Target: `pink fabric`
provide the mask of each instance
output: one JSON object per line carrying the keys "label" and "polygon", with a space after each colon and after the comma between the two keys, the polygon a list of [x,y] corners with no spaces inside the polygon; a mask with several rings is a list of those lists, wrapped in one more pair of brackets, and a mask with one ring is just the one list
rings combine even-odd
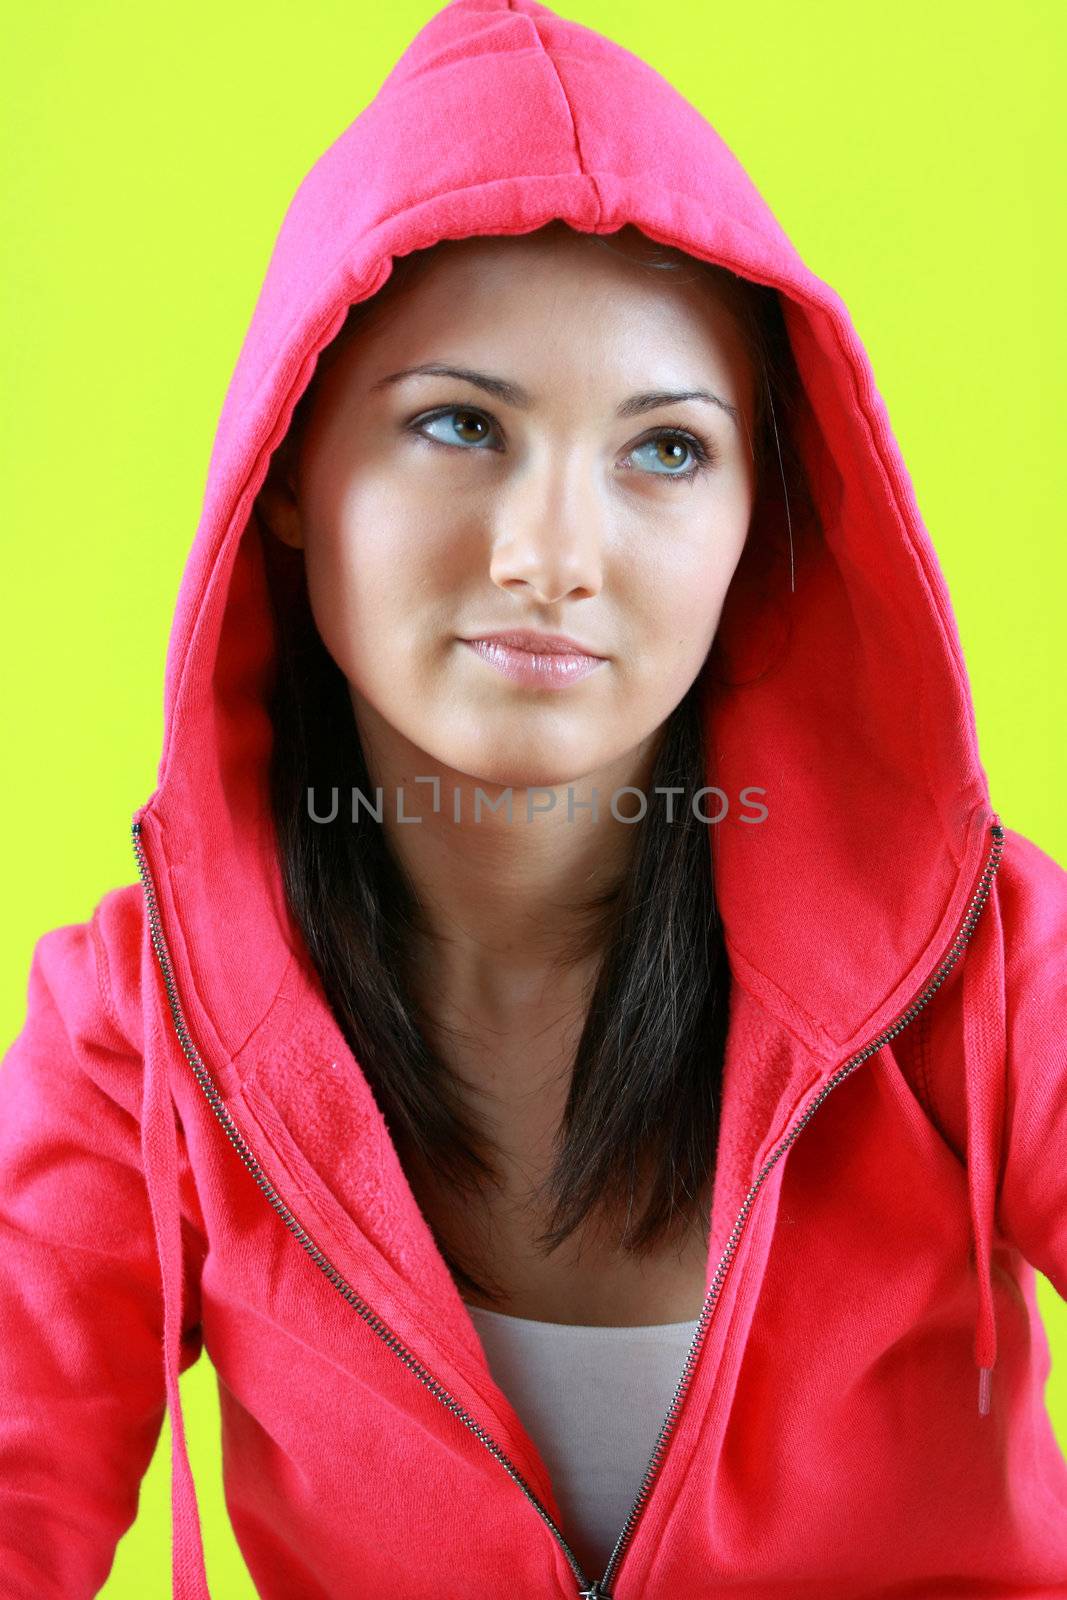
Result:
{"label": "pink fabric", "polygon": [[[208,1595],[177,1377],[206,1348],[219,1376],[227,1500],[237,1539],[266,1600],[602,1594],[621,1599],[1067,1595],[1067,1470],[1042,1401],[1051,1358],[1035,1301],[1035,1267],[1067,1296],[1067,873],[1032,842],[999,824],[979,755],[967,673],[944,581],[863,347],[839,295],[807,269],[735,158],[696,109],[630,53],[530,0],[452,0],[416,36],[373,101],[308,172],[288,209],[223,407],[167,654],[164,745],[156,789],[135,815],[146,874],[104,896],[90,921],[44,933],[33,954],[25,1026],[3,1062],[0,1106],[0,1591],[7,1600],[81,1600],[103,1584],[170,1405],[173,1425],[175,1596]],[[769,816],[758,828],[730,816],[709,833],[734,980],[706,1282],[716,1293],[687,1394],[632,1534],[610,1575],[576,1571],[545,1463],[488,1368],[476,1331],[414,1199],[364,1075],[346,1046],[284,904],[265,791],[272,637],[253,501],[321,349],[400,256],[442,237],[530,231],[554,217],[603,233],[625,224],[779,289],[805,390],[795,427],[822,518],[820,537],[797,530],[795,594],[737,581],[723,617],[723,643],[749,681],[707,698],[709,779],[731,795],[762,784]]]}

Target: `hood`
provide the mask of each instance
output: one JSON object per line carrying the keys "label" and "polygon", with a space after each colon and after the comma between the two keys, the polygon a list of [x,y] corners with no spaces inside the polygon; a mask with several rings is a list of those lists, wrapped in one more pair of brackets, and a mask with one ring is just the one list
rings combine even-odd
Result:
{"label": "hood", "polygon": [[[764,786],[768,817],[756,828],[728,817],[710,831],[717,897],[733,975],[823,1068],[823,1079],[893,1022],[934,974],[964,916],[997,822],[979,755],[965,664],[945,584],[867,357],[841,297],[807,268],[740,164],[703,115],[633,53],[531,0],[453,0],[423,26],[374,97],[303,178],[285,214],[218,422],[199,525],[183,572],[166,662],[164,739],[156,789],[134,816],[202,1057],[226,1064],[249,1037],[275,997],[295,945],[274,848],[267,783],[271,730],[266,704],[275,640],[252,504],[321,352],[339,330],[350,307],[381,288],[397,258],[446,238],[529,232],[558,217],[584,232],[611,232],[631,222],[649,236],[778,290],[804,392],[794,430],[822,525],[819,537],[798,545],[794,590],[771,598],[737,583],[722,615],[725,640],[763,640],[789,616],[775,669],[708,701],[709,782],[736,796],[749,783]],[[175,1465],[176,1567],[191,1594],[205,1590],[177,1384],[181,1281],[173,1102],[162,1081],[163,1046],[146,1063],[144,1148],[166,1293],[167,1378]],[[973,1020],[966,1031],[971,1203],[981,1294],[975,1348],[984,1411],[995,1350],[989,1270],[993,1184],[989,1056],[1004,1049],[997,930],[990,916],[980,922],[966,969]],[[664,168],[663,149],[685,152]]]}

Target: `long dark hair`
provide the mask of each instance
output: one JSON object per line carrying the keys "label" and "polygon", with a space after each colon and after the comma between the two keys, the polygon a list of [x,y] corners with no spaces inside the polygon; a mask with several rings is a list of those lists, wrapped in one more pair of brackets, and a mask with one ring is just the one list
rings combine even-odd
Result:
{"label": "long dark hair", "polygon": [[[681,787],[686,798],[670,824],[654,805],[634,824],[633,854],[622,879],[586,902],[588,940],[575,955],[602,950],[556,1143],[556,1161],[545,1185],[551,1224],[536,1243],[548,1255],[586,1221],[617,1224],[619,1248],[640,1257],[687,1230],[698,1217],[707,1236],[718,1133],[720,1087],[727,1029],[730,976],[716,903],[707,823],[696,818],[688,798],[707,782],[702,708],[715,666],[715,651],[662,729],[651,785]],[[486,1129],[465,1102],[407,978],[407,956],[419,925],[416,891],[374,819],[353,823],[343,804],[330,824],[310,818],[307,791],[373,794],[345,678],[323,645],[312,616],[301,555],[264,530],[264,549],[277,633],[277,671],[270,706],[274,735],[270,774],[271,803],[286,897],[334,1014],[371,1087],[412,1185],[420,1170],[469,1197],[500,1181]],[[654,272],[704,276],[734,312],[758,377],[753,445],[763,523],[778,529],[809,500],[787,426],[798,383],[777,293],[626,228],[627,257]],[[322,377],[346,343],[419,277],[447,241],[398,260],[380,294],[352,308],[340,332],[323,353],[270,470],[282,471],[295,452]],[[502,1289],[478,1277],[476,1263],[459,1257],[435,1228],[441,1253],[461,1290],[499,1305]],[[537,232],[550,238],[570,227],[556,220]],[[757,558],[770,566],[776,558],[772,540]],[[611,236],[582,235],[613,251]]]}

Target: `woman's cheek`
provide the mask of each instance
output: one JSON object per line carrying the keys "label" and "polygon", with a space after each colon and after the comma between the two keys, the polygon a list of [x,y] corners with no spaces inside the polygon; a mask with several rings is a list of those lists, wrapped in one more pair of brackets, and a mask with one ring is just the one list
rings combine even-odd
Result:
{"label": "woman's cheek", "polygon": [[729,580],[718,561],[709,562],[705,556],[667,574],[650,568],[634,590],[634,602],[641,608],[632,633],[643,640],[649,659],[661,661],[664,672],[692,670],[695,676],[713,640]]}

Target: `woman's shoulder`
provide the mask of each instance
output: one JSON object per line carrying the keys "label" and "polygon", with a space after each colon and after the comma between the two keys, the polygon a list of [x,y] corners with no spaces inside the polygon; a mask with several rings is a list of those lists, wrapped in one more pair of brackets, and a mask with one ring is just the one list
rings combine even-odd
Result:
{"label": "woman's shoulder", "polygon": [[997,876],[998,896],[1003,925],[1006,973],[1014,973],[1017,981],[1036,976],[1040,971],[1059,981],[1061,988],[1067,985],[1067,869],[1030,838],[1010,828],[1005,828],[1002,856]]}
{"label": "woman's shoulder", "polygon": [[114,1024],[123,1037],[139,1052],[143,1045],[143,1016],[141,986],[142,950],[145,928],[144,892],[138,881],[111,890],[101,898],[90,917],[89,926],[92,935],[100,989]]}
{"label": "woman's shoulder", "polygon": [[931,1005],[920,1014],[913,1044],[917,1083],[932,1119],[964,1163],[976,1139],[988,1141],[1000,1224],[1004,1234],[1054,1283],[1061,1295],[1067,1294],[1067,870],[1025,834],[1005,827],[999,868],[963,956]]}
{"label": "woman's shoulder", "polygon": [[132,1115],[139,1115],[142,1087],[143,1015],[141,987],[143,920],[143,895],[138,882],[113,888],[101,897],[88,918],[55,926],[37,937],[31,956],[23,1024],[4,1059],[9,1067],[28,1055],[52,1059],[54,1071],[62,1059],[72,1063]]}
{"label": "woman's shoulder", "polygon": [[1067,1075],[1067,871],[1027,836],[1005,827],[998,870],[967,945],[932,998],[901,1037],[901,1059],[908,1079],[932,1121],[961,1161],[967,1160],[968,1113],[964,1042],[968,966],[981,958],[978,942],[991,939],[994,975],[1000,997],[988,1027],[998,1035],[982,1064],[985,1071],[999,1069],[1014,1105],[1029,1086],[1029,1093],[1052,1090],[1052,1062],[1058,1062],[1064,1080]]}

